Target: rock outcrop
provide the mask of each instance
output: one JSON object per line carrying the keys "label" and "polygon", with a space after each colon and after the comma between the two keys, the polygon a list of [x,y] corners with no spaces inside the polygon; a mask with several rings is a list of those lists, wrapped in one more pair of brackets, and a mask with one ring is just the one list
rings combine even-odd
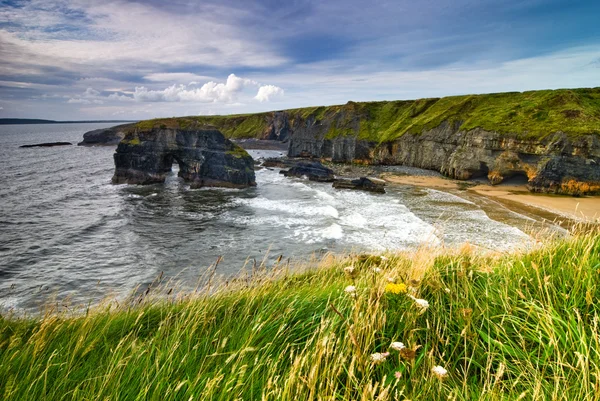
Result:
{"label": "rock outcrop", "polygon": [[339,179],[333,182],[333,187],[337,189],[344,189],[361,190],[370,192],[381,193],[385,193],[385,181],[376,178],[368,177],[361,177],[357,179]]}
{"label": "rock outcrop", "polygon": [[130,129],[119,144],[114,156],[115,168],[113,183],[144,184],[160,183],[164,181],[174,161],[179,164],[179,175],[193,187],[211,186],[243,188],[256,185],[252,157],[242,148],[228,140],[215,127],[199,127],[186,129],[162,127],[138,128]]}
{"label": "rock outcrop", "polygon": [[119,143],[124,137],[127,132],[135,127],[135,123],[130,123],[108,128],[104,128],[86,132],[83,136],[83,141],[79,142],[77,146],[114,146],[119,144]]}
{"label": "rock outcrop", "polygon": [[325,182],[332,182],[335,180],[334,171],[324,166],[320,162],[308,161],[301,161],[296,163],[288,170],[282,170],[281,173],[287,177],[307,177],[310,181]]}
{"label": "rock outcrop", "polygon": [[43,143],[27,145],[21,145],[20,148],[24,148],[41,147],[48,147],[65,146],[69,146],[73,144],[69,142],[50,142],[48,143]]}

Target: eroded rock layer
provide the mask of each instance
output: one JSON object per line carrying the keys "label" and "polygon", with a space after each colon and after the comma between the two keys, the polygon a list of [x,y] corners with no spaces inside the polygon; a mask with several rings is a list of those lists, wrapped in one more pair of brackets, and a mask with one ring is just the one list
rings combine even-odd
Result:
{"label": "eroded rock layer", "polygon": [[179,175],[193,187],[212,186],[240,188],[256,185],[252,157],[244,150],[227,139],[214,127],[179,129],[162,127],[147,129],[135,128],[125,134],[114,155],[115,167],[113,183],[148,184],[164,182],[174,162],[179,164]]}
{"label": "eroded rock layer", "polygon": [[436,128],[417,134],[408,133],[393,141],[381,143],[361,140],[356,136],[347,136],[329,139],[322,136],[323,128],[317,126],[313,129],[305,128],[291,135],[288,155],[292,157],[303,156],[327,158],[335,162],[356,162],[368,164],[403,165],[439,171],[449,177],[462,180],[486,176],[493,185],[516,176],[526,177],[530,191],[574,195],[600,193],[600,135],[583,135],[575,139],[570,139],[561,131],[540,139],[522,139],[477,128],[466,131],[461,129],[459,124],[450,124],[445,122]]}

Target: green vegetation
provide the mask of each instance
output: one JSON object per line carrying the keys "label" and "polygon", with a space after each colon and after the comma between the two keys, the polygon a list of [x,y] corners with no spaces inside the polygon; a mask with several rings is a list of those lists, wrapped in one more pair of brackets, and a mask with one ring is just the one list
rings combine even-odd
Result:
{"label": "green vegetation", "polygon": [[[561,131],[572,137],[589,134],[600,134],[600,88],[567,89],[457,96],[409,101],[349,102],[344,105],[312,107],[286,110],[292,127],[306,126],[307,120],[326,125],[326,138],[348,135],[357,135],[361,139],[380,143],[396,139],[407,133],[419,134],[426,130],[437,127],[444,122],[460,125],[463,130],[478,128],[523,138],[540,138]],[[211,125],[217,127],[229,138],[263,138],[268,131],[273,112],[264,113],[226,116],[206,116],[151,120],[138,123],[138,128],[147,129],[163,124],[168,127],[190,128],[194,126]]]}
{"label": "green vegetation", "polygon": [[280,265],[271,276],[263,275],[230,283],[213,294],[141,301],[137,306],[101,307],[78,318],[52,314],[39,319],[0,318],[0,398],[7,400],[301,400],[317,399],[338,400],[406,400],[592,400],[600,397],[600,235],[585,234],[543,246],[527,254],[487,255],[467,247],[457,251],[425,249],[380,257],[355,256],[345,259],[326,258],[319,267],[290,276]]}
{"label": "green vegetation", "polygon": [[246,150],[244,150],[241,146],[235,145],[234,145],[233,149],[229,151],[226,152],[227,154],[232,155],[232,156],[237,158],[250,157]]}

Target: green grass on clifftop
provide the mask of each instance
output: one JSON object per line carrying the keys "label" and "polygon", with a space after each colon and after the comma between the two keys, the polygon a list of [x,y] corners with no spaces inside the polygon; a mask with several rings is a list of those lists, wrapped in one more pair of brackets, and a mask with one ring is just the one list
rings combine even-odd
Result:
{"label": "green grass on clifftop", "polygon": [[[547,90],[476,95],[469,95],[404,101],[350,102],[344,105],[314,107],[285,110],[293,126],[304,126],[308,121],[329,126],[326,137],[331,138],[342,135],[356,135],[360,138],[375,142],[384,142],[393,140],[407,133],[419,133],[437,127],[443,122],[458,124],[465,130],[480,128],[522,138],[541,138],[560,131],[572,137],[590,134],[600,134],[600,88]],[[191,126],[212,125],[218,128],[229,138],[264,138],[267,133],[273,112],[252,114],[224,116],[207,116],[149,120],[138,123],[138,127],[142,129],[163,126],[186,128]]]}
{"label": "green grass on clifftop", "polygon": [[[587,234],[541,247],[527,254],[485,255],[467,247],[457,251],[423,249],[414,253],[388,254],[386,259],[356,256],[348,259],[325,259],[318,268],[297,275],[275,274],[273,278],[255,277],[249,284],[233,283],[211,296],[198,296],[141,302],[137,307],[99,308],[82,317],[70,317],[50,314],[40,319],[0,318],[0,398],[4,400],[470,400],[596,400],[600,394],[600,236]],[[438,365],[447,370],[447,375],[437,375],[432,369]],[[405,349],[395,350],[391,342],[403,342]]]}

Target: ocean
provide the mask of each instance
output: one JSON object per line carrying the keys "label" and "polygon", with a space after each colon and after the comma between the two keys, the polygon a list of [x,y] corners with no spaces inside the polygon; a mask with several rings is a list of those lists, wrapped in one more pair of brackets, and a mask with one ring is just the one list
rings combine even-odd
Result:
{"label": "ocean", "polygon": [[[164,184],[145,186],[111,184],[114,148],[73,146],[21,149],[20,145],[58,141],[79,142],[84,132],[115,124],[53,124],[49,125],[12,125],[0,126],[0,296],[0,310],[35,312],[49,303],[89,306],[107,297],[125,297],[137,288],[143,288],[160,275],[178,281],[183,288],[193,288],[204,271],[220,257],[217,273],[227,277],[264,260],[269,264],[279,258],[296,262],[318,257],[329,252],[381,252],[416,248],[423,244],[457,246],[466,242],[496,251],[504,251],[535,244],[527,229],[536,221],[532,217],[510,211],[491,201],[469,195],[408,186],[388,186],[386,195],[333,189],[330,184],[283,177],[277,169],[261,169],[256,172],[257,187],[243,190],[219,189],[192,189],[178,178],[175,170]],[[281,155],[278,151],[250,150],[254,158]]]}

